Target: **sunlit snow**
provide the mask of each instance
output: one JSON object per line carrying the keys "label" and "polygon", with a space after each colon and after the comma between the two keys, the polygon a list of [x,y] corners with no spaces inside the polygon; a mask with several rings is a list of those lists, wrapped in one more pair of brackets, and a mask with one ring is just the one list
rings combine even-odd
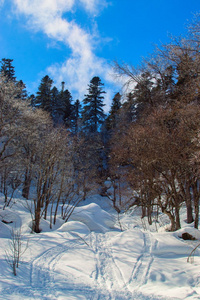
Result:
{"label": "sunlit snow", "polygon": [[[111,206],[108,199],[95,194],[90,199],[86,199],[75,211],[66,224],[59,216],[56,225],[51,231],[49,227],[49,220],[42,220],[41,225],[42,232],[38,234],[31,233],[31,216],[23,199],[15,199],[15,204],[3,210],[3,196],[1,197],[0,216],[0,299],[18,300],[29,299],[53,299],[57,300],[74,299],[95,300],[108,299],[139,299],[143,300],[170,299],[200,299],[200,251],[198,247],[188,263],[187,258],[194,248],[200,241],[200,233],[184,222],[186,210],[182,209],[182,229],[174,233],[164,231],[168,221],[162,214],[158,221],[149,226],[146,220],[141,220],[138,207],[120,215],[121,227],[117,214]],[[9,243],[12,229],[21,228],[23,247],[28,243],[28,247],[22,256],[16,276],[12,275],[12,270],[6,260],[5,250],[9,248]],[[186,241],[181,238],[182,232],[189,232],[198,240]],[[123,231],[119,230],[122,226]]]}

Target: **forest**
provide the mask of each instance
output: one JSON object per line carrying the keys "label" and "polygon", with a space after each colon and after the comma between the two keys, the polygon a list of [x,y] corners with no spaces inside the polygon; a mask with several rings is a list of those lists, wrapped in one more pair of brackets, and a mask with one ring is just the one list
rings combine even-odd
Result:
{"label": "forest", "polygon": [[[136,68],[125,63],[114,62],[113,66],[116,75],[126,79],[124,93],[120,91],[113,97],[109,113],[104,113],[104,85],[98,75],[90,80],[84,99],[73,99],[63,80],[60,91],[53,84],[53,80],[47,75],[43,77],[35,95],[29,95],[22,80],[17,80],[15,76],[14,61],[10,58],[1,59],[0,82],[0,190],[4,197],[4,210],[12,205],[14,192],[20,188],[23,198],[33,200],[29,208],[33,221],[32,230],[37,233],[41,232],[40,225],[41,219],[50,218],[50,227],[56,223],[59,206],[62,218],[66,223],[76,207],[96,188],[102,196],[108,197],[118,213],[125,211],[135,205],[142,208],[142,218],[147,216],[149,224],[152,224],[152,218],[162,212],[169,218],[172,232],[181,228],[180,210],[184,205],[187,210],[187,224],[194,222],[195,229],[199,226],[200,171],[199,167],[200,159],[200,24],[198,15],[188,27],[187,35],[170,39],[170,43],[160,46]],[[105,183],[108,179],[112,185],[113,193],[109,192]]]}

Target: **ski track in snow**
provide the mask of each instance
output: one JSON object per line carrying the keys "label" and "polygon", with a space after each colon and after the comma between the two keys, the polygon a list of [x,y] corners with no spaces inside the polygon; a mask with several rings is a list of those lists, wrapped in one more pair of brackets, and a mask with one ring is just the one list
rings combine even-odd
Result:
{"label": "ski track in snow", "polygon": [[[144,245],[142,254],[138,258],[128,282],[125,282],[122,272],[116,263],[112,253],[112,249],[109,245],[106,235],[107,234],[91,232],[90,237],[90,246],[93,252],[96,265],[96,268],[91,275],[94,281],[94,287],[84,287],[81,289],[76,289],[75,285],[62,290],[67,294],[67,291],[75,291],[80,294],[88,295],[86,299],[97,300],[126,300],[135,299],[148,300],[165,299],[167,298],[146,296],[136,290],[140,287],[147,283],[150,271],[150,269],[154,259],[152,253],[152,249],[157,247],[157,241],[152,244],[150,232],[143,232]],[[45,295],[50,294],[56,299],[57,292],[56,287],[56,279],[54,280],[56,265],[69,248],[73,248],[77,247],[76,240],[72,240],[57,245],[43,252],[40,256],[33,260],[31,265],[30,280],[31,288],[40,289],[45,300]]]}
{"label": "ski track in snow", "polygon": [[144,244],[142,254],[138,257],[135,265],[133,269],[132,273],[128,282],[128,285],[132,285],[137,288],[147,283],[149,276],[150,269],[153,262],[154,258],[152,254],[152,250],[157,248],[157,241],[155,241],[152,245],[151,237],[149,232],[143,232],[143,236]]}
{"label": "ski track in snow", "polygon": [[[75,290],[80,293],[86,294],[89,293],[87,299],[96,300],[129,299],[133,299],[131,294],[127,288],[124,279],[120,270],[116,264],[111,251],[108,247],[106,238],[104,234],[97,233],[91,232],[90,237],[91,247],[94,253],[96,262],[96,268],[91,275],[91,276],[96,284],[96,288],[91,287],[91,289],[86,287],[81,290],[76,289],[75,285],[72,289],[73,291]],[[71,242],[66,242],[57,245],[49,249],[44,252],[39,256],[32,261],[31,266],[30,277],[30,281],[31,287],[35,289],[39,289],[43,295],[51,294],[56,300],[56,282],[54,279],[54,272],[56,265],[62,257],[67,251],[68,248],[75,248],[77,245],[74,240]],[[67,290],[66,293],[67,296]]]}
{"label": "ski track in snow", "polygon": [[[107,299],[132,299],[132,295],[127,288],[121,271],[117,265],[114,259],[112,254],[112,250],[109,248],[107,239],[105,234],[92,232],[90,237],[91,239],[90,241],[92,249],[95,255],[96,265],[96,269],[92,275],[96,282],[97,288],[97,294],[94,300]],[[104,298],[101,294],[102,291],[107,291],[107,298]],[[123,291],[123,293],[120,292]]]}
{"label": "ski track in snow", "polygon": [[49,249],[42,253],[42,254],[32,261],[31,265],[30,274],[30,284],[32,288],[36,289],[45,290],[45,293],[49,291],[49,294],[54,295],[56,300],[56,290],[54,278],[55,271],[55,267],[56,265],[69,248],[74,248],[76,245],[75,240],[71,241],[67,241],[63,243],[61,243]]}
{"label": "ski track in snow", "polygon": [[115,260],[112,252],[112,248],[106,234],[93,232],[88,236],[89,240],[90,248],[93,251],[96,267],[90,276],[94,282],[92,286],[82,284],[78,286],[73,282],[73,275],[69,279],[70,274],[61,275],[61,286],[59,286],[60,283],[56,277],[56,266],[69,249],[77,248],[80,243],[80,239],[68,240],[62,243],[55,245],[42,253],[32,261],[30,268],[30,287],[25,289],[22,287],[11,289],[7,289],[7,295],[13,295],[13,293],[26,296],[26,299],[49,299],[53,300],[62,299],[68,299],[68,295],[72,295],[72,299],[103,300],[167,300],[166,297],[144,295],[139,288],[143,285],[147,283],[154,258],[152,252],[157,247],[157,241],[153,242],[151,234],[147,232],[143,232],[144,245],[142,254],[138,257],[129,280],[126,283],[123,274]]}
{"label": "ski track in snow", "polygon": [[43,287],[47,287],[51,281],[51,279],[53,267],[56,263],[61,257],[67,249],[67,248],[64,244],[60,244],[47,250],[34,260],[33,260],[31,264],[30,283],[32,287],[43,288]]}
{"label": "ski track in snow", "polygon": [[[112,253],[112,249],[110,246],[105,234],[92,232],[90,236],[90,243],[95,255],[96,265],[96,269],[92,275],[96,282],[97,290],[97,295],[91,300],[137,300],[167,300],[166,297],[153,296],[149,296],[145,295],[138,291],[138,288],[147,282],[148,280],[150,270],[153,260],[152,249],[155,249],[157,245],[157,241],[152,244],[150,236],[148,233],[143,233],[144,243],[143,253],[139,256],[132,273],[128,282],[126,283],[122,272],[116,263]],[[131,289],[130,285],[133,285],[134,289]],[[101,295],[102,291],[104,291],[104,295]],[[108,293],[105,296],[105,291]]]}

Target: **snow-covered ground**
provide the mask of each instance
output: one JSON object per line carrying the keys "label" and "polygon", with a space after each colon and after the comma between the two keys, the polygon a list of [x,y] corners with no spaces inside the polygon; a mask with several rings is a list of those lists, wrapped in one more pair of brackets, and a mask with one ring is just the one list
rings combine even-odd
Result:
{"label": "snow-covered ground", "polygon": [[[163,230],[167,222],[165,216],[160,216],[159,223],[154,222],[151,227],[147,225],[147,221],[141,220],[138,207],[130,212],[120,215],[120,224],[117,215],[106,198],[95,195],[82,203],[80,207],[76,208],[68,223],[63,223],[59,217],[55,227],[50,231],[48,221],[43,220],[41,224],[42,232],[38,234],[33,234],[30,229],[31,217],[21,198],[10,208],[0,209],[0,219],[9,223],[0,222],[0,299],[6,300],[41,299],[54,299],[58,300],[71,299],[99,300],[104,299],[146,299],[200,299],[200,249],[196,250],[193,259],[187,262],[188,256],[200,240],[185,241],[179,237],[186,230],[200,239],[199,231],[195,231],[184,222],[184,208],[181,216],[183,228],[179,232],[171,233]],[[28,247],[22,256],[17,271],[17,276],[13,276],[11,268],[6,260],[5,249],[8,251],[12,228],[21,228],[23,245],[22,251],[28,241]],[[123,231],[119,230],[122,226]]]}

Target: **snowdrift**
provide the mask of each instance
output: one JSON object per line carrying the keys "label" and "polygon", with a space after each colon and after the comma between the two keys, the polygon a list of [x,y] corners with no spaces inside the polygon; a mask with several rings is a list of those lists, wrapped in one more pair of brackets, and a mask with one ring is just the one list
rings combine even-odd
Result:
{"label": "snowdrift", "polygon": [[91,232],[87,225],[84,224],[84,223],[77,221],[68,221],[68,222],[62,225],[58,230],[58,232],[76,232],[80,234],[86,234],[86,235],[90,233]]}
{"label": "snowdrift", "polygon": [[84,223],[88,227],[90,231],[101,232],[105,233],[106,232],[110,230],[115,228],[115,218],[110,214],[104,210],[98,205],[94,203],[92,203],[87,205],[78,207],[74,210],[74,212],[70,218],[70,221],[78,221]]}

